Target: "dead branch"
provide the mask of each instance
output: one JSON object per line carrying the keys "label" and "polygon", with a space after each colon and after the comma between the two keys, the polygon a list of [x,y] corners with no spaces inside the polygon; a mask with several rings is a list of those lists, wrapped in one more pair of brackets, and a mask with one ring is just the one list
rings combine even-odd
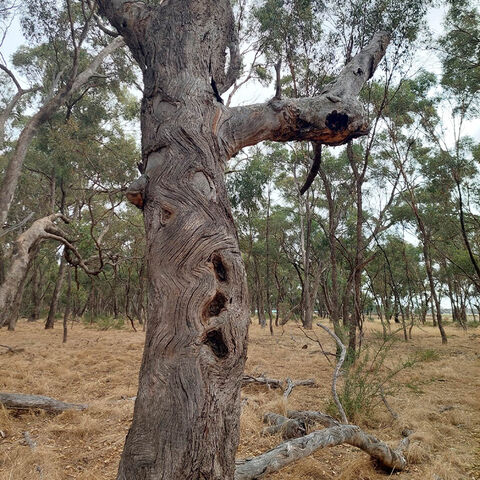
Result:
{"label": "dead branch", "polygon": [[398,419],[399,417],[399,415],[392,409],[387,400],[386,397],[383,387],[384,386],[380,386],[379,393],[380,391],[380,396],[386,408],[391,415],[394,419]]}
{"label": "dead branch", "polygon": [[339,412],[340,412],[343,424],[348,424],[348,420],[342,405],[339,399],[336,389],[337,380],[342,366],[344,362],[346,354],[346,347],[342,342],[337,335],[328,328],[320,323],[317,323],[317,325],[329,333],[336,342],[341,349],[340,357],[336,365],[332,378],[332,384],[331,389],[333,398]]}
{"label": "dead branch", "polygon": [[269,412],[265,414],[263,419],[264,423],[271,425],[263,429],[262,435],[272,435],[280,432],[284,440],[295,438],[298,438],[306,434],[306,427],[302,420],[293,419],[274,413]]}
{"label": "dead branch", "polygon": [[286,400],[292,391],[294,387],[299,386],[314,386],[316,382],[312,379],[304,380],[293,381],[289,378],[287,377],[285,381],[286,385],[287,385],[284,391],[283,395],[285,400]]}
{"label": "dead branch", "polygon": [[85,410],[88,406],[84,404],[76,404],[68,403],[45,396],[13,393],[0,393],[0,404],[4,406],[5,408],[15,410],[38,410],[36,409],[44,410],[51,413],[60,413],[67,410]]}
{"label": "dead branch", "polygon": [[7,345],[4,345],[0,344],[1,349],[2,348],[6,348],[7,349],[9,353],[19,353],[24,351],[24,349],[22,348],[14,348]]}
{"label": "dead branch", "polygon": [[246,386],[246,385],[254,383],[265,385],[270,388],[279,388],[283,389],[283,383],[281,380],[268,378],[263,375],[256,377],[248,375],[244,375],[242,381],[242,386]]}
{"label": "dead branch", "polygon": [[30,434],[28,431],[24,431],[26,432],[23,432],[23,435],[26,446],[27,444],[31,449],[32,451],[35,450],[36,446],[37,446],[35,441],[31,438]]}
{"label": "dead branch", "polygon": [[305,436],[284,442],[276,447],[256,457],[236,461],[235,480],[251,480],[261,478],[311,454],[318,449],[338,445],[345,443],[356,447],[366,452],[385,467],[397,471],[405,469],[407,462],[403,454],[408,445],[408,436],[403,440],[397,449],[393,449],[375,437],[364,432],[356,425],[337,425],[323,430],[315,431]]}

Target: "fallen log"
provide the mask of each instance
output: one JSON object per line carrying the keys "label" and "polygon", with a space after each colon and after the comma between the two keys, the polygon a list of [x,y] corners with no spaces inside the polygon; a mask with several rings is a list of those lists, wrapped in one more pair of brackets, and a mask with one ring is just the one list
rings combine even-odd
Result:
{"label": "fallen log", "polygon": [[293,419],[304,422],[305,425],[309,426],[314,425],[318,423],[326,427],[338,426],[342,424],[334,418],[324,413],[317,411],[302,411],[290,410],[286,413],[288,418]]}
{"label": "fallen log", "polygon": [[52,413],[60,413],[67,410],[85,410],[88,405],[80,404],[76,404],[68,403],[44,396],[12,393],[0,393],[0,405],[3,405],[6,409],[21,410],[31,410],[40,409]]}
{"label": "fallen log", "polygon": [[274,413],[269,412],[264,415],[263,421],[271,426],[264,428],[262,433],[265,435],[272,435],[280,432],[284,440],[301,437],[306,434],[305,424],[300,420],[290,418]]}
{"label": "fallen log", "polygon": [[345,443],[359,448],[367,453],[385,467],[390,469],[399,471],[405,469],[407,462],[403,454],[404,450],[408,447],[408,437],[404,438],[397,449],[393,449],[375,437],[364,432],[356,425],[339,425],[321,430],[315,431],[305,436],[284,442],[276,447],[258,456],[237,461],[234,480],[251,480],[262,478],[268,474],[275,472],[288,465],[309,455],[319,449]]}
{"label": "fallen log", "polygon": [[19,353],[24,351],[24,349],[23,348],[19,348],[9,347],[11,346],[1,344],[0,347],[1,348],[5,348],[10,353]]}
{"label": "fallen log", "polygon": [[263,375],[256,377],[249,375],[244,375],[242,381],[242,386],[254,383],[265,385],[272,388],[278,388],[283,389],[283,383],[281,380],[268,378]]}

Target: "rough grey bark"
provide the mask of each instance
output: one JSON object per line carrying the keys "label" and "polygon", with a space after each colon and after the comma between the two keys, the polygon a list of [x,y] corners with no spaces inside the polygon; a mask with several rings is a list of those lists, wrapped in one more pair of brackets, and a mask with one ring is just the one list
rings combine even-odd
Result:
{"label": "rough grey bark", "polygon": [[76,404],[68,403],[45,396],[11,393],[0,393],[0,405],[2,405],[8,409],[23,410],[40,409],[54,413],[60,413],[64,411],[72,409],[79,410],[83,410],[87,408],[87,405],[83,404]]}
{"label": "rough grey bark", "polygon": [[[377,35],[369,46],[322,95],[313,99],[279,100],[251,107],[229,108],[222,104],[219,97],[235,80],[239,70],[235,28],[230,0],[167,0],[153,6],[136,1],[98,0],[100,11],[122,35],[143,72],[144,86],[141,114],[142,138],[142,177],[132,185],[126,195],[130,201],[144,210],[146,232],[149,293],[146,338],[132,425],[127,437],[118,472],[119,480],[188,479],[233,480],[234,460],[239,437],[240,389],[246,354],[246,341],[249,316],[245,273],[225,187],[224,168],[228,159],[242,148],[267,139],[280,141],[310,139],[336,144],[366,133],[367,127],[360,104],[355,98],[364,82],[371,76],[386,47],[386,35]],[[231,65],[226,69],[226,50],[230,51]]]}

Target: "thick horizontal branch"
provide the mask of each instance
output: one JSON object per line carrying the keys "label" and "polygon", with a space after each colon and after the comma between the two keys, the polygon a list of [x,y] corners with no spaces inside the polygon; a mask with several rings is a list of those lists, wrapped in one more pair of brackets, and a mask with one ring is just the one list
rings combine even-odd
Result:
{"label": "thick horizontal branch", "polygon": [[67,403],[50,397],[44,396],[23,394],[11,393],[0,393],[0,404],[8,409],[21,410],[32,410],[39,409],[54,413],[60,413],[64,411],[73,409],[78,410],[85,410],[88,405]]}
{"label": "thick horizontal branch", "polygon": [[403,440],[396,451],[373,436],[365,433],[356,425],[340,425],[313,432],[305,436],[284,442],[271,450],[256,457],[238,461],[235,473],[234,480],[251,480],[261,478],[311,454],[318,449],[346,443],[361,449],[389,469],[404,470],[407,464],[403,452],[408,445],[408,438]]}
{"label": "thick horizontal branch", "polygon": [[226,109],[225,118],[220,130],[220,138],[228,154],[232,156],[242,148],[267,140],[281,142],[299,140],[313,141],[328,145],[340,145],[351,139],[368,133],[368,127],[363,108],[357,97],[362,87],[372,76],[385,53],[389,38],[386,33],[377,33],[367,47],[360,52],[342,71],[334,82],[326,86],[321,95],[311,98],[289,99],[273,99],[267,103]]}

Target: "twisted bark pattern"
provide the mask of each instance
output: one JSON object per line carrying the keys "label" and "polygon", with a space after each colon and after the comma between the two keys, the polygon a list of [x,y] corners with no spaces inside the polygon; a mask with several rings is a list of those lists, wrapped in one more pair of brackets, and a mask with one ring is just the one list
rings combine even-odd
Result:
{"label": "twisted bark pattern", "polygon": [[[380,35],[341,73],[341,80],[331,84],[321,96],[313,99],[284,100],[276,99],[263,105],[230,109],[219,102],[219,95],[234,82],[240,72],[240,61],[230,0],[163,0],[155,5],[131,0],[98,0],[100,11],[122,35],[143,72],[144,86],[141,113],[142,141],[142,177],[131,186],[127,197],[144,212],[147,241],[149,304],[145,347],[132,426],[128,434],[117,477],[121,480],[177,480],[186,479],[233,480],[234,460],[239,437],[240,397],[249,320],[246,277],[225,186],[224,165],[240,148],[268,139],[280,141],[308,139],[336,145],[367,131],[358,101],[354,99],[363,84],[372,74],[385,49],[388,37]],[[226,66],[226,50],[230,51],[230,66]]]}

